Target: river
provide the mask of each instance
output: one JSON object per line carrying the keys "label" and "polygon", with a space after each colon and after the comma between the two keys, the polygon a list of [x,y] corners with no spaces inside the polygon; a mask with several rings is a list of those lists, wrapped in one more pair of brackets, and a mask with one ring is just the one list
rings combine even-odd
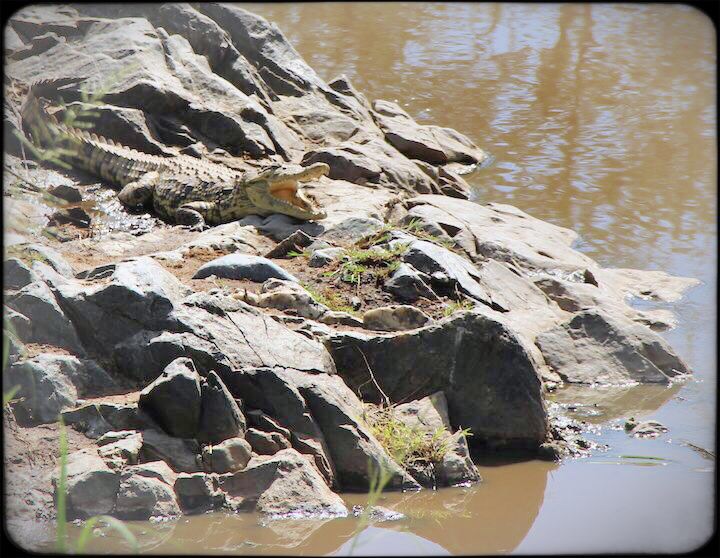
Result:
{"label": "river", "polygon": [[[669,388],[650,386],[593,392],[597,407],[586,407],[588,391],[564,390],[553,397],[558,403],[577,403],[575,414],[593,424],[592,438],[610,447],[586,457],[557,464],[535,461],[480,466],[485,481],[476,487],[384,495],[381,504],[406,514],[406,519],[375,525],[359,535],[351,549],[356,519],[262,523],[257,516],[216,514],[181,518],[177,523],[133,524],[145,553],[312,554],[416,553],[453,554],[520,553],[674,552],[691,550],[706,540],[713,530],[715,462],[685,442],[715,451],[717,199],[715,33],[712,23],[695,9],[682,5],[357,3],[248,4],[243,6],[275,22],[320,77],[329,80],[344,72],[367,98],[395,100],[420,122],[456,128],[492,154],[495,163],[468,177],[477,201],[510,203],[534,216],[579,232],[579,248],[605,266],[663,270],[703,281],[672,309],[678,314],[678,327],[664,335],[695,372],[695,380]],[[628,416],[657,419],[670,428],[668,433],[655,440],[633,439],[615,425]],[[109,532],[87,548],[103,552],[126,549],[117,536]],[[348,505],[363,504],[363,495],[347,495]]]}

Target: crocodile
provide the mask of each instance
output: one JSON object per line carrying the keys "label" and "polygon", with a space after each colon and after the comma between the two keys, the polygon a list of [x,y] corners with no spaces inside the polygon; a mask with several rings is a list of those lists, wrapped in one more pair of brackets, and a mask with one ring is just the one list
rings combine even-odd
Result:
{"label": "crocodile", "polygon": [[329,175],[329,166],[324,163],[316,163],[306,167],[289,164],[273,165],[251,175],[220,164],[185,155],[178,155],[166,157],[148,154],[122,145],[82,129],[59,123],[52,110],[50,102],[35,95],[35,84],[31,88],[21,111],[24,131],[38,148],[61,147],[60,161],[71,166],[91,173],[121,188],[118,194],[119,201],[128,209],[152,208],[161,219],[200,230],[207,226],[230,222],[252,214],[262,216],[278,213],[304,220],[320,220],[326,218],[326,213],[315,198],[301,189],[300,184]]}

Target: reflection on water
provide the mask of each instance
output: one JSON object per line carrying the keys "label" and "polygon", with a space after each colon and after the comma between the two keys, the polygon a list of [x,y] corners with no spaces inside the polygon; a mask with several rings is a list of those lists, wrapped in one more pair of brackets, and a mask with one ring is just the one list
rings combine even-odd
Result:
{"label": "reflection on water", "polygon": [[[520,544],[535,521],[542,506],[549,472],[558,469],[556,463],[527,462],[501,466],[480,466],[484,482],[480,485],[468,488],[457,487],[434,492],[429,490],[409,493],[385,493],[377,504],[405,514],[405,519],[377,524],[383,530],[373,529],[360,535],[353,552],[357,554],[372,552],[380,543],[387,552],[399,553],[408,552],[431,553],[446,552],[457,554],[470,552],[484,554],[509,552]],[[264,521],[255,514],[230,515],[217,513],[183,518],[177,521],[154,525],[142,522],[128,523],[140,540],[142,553],[165,554],[191,553],[224,554],[322,555],[337,552],[343,556],[349,551],[358,526],[357,518],[293,521]],[[91,541],[88,551],[106,553],[109,546],[117,550],[123,548],[123,541],[109,531],[105,537]],[[344,497],[349,508],[366,503],[366,495],[348,494]],[[393,537],[393,532],[403,535]]]}
{"label": "reflection on water", "polygon": [[[481,469],[486,482],[475,488],[386,495],[381,503],[409,515],[405,521],[381,524],[382,545],[388,552],[408,551],[406,538],[392,533],[402,531],[452,553],[639,551],[679,551],[700,543],[712,528],[712,464],[681,443],[683,439],[713,450],[715,415],[715,298],[716,234],[715,39],[713,25],[696,10],[682,5],[354,3],[252,4],[247,7],[275,22],[324,80],[344,73],[368,98],[396,100],[419,121],[458,128],[495,156],[495,164],[469,177],[481,202],[510,202],[533,215],[580,232],[580,248],[607,266],[658,269],[699,278],[704,282],[676,307],[680,326],[665,336],[701,379],[666,389],[655,386],[596,391],[598,413],[585,418],[602,427],[599,440],[611,446],[608,452],[557,466],[534,462]],[[155,535],[152,526],[144,524],[147,552],[321,554],[344,550],[356,527],[355,519],[263,525],[257,517],[215,515],[184,518],[172,526],[172,536]],[[631,413],[657,419],[670,427],[670,433],[656,440],[638,440],[606,425]],[[655,467],[616,465],[623,455],[655,456],[669,460]],[[591,402],[580,389],[557,394],[557,401],[582,405]],[[347,496],[349,505],[361,503],[361,496]],[[109,535],[98,548],[108,549]]]}

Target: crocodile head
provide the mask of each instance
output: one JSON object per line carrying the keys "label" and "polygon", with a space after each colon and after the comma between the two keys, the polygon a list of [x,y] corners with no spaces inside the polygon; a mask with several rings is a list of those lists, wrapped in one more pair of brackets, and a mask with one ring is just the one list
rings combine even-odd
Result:
{"label": "crocodile head", "polygon": [[263,213],[280,213],[304,220],[317,220],[324,219],[327,215],[315,198],[301,189],[300,183],[320,178],[329,174],[329,166],[324,163],[316,163],[306,167],[302,167],[295,165],[286,165],[274,166],[264,171],[244,184],[245,191],[252,204]]}

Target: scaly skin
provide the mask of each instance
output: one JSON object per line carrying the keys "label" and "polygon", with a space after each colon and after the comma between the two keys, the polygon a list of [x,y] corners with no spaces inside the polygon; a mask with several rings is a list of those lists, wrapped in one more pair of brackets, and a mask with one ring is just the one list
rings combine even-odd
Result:
{"label": "scaly skin", "polygon": [[254,176],[249,176],[223,165],[183,155],[164,157],[146,154],[76,128],[69,128],[61,124],[43,108],[31,89],[22,111],[24,127],[38,147],[61,146],[68,151],[61,158],[71,166],[87,171],[121,187],[118,198],[125,207],[151,206],[162,219],[196,228],[230,222],[251,214],[265,216],[275,213],[285,214],[302,220],[321,220],[327,215],[315,199],[301,190],[299,184],[325,176],[330,172],[326,163],[317,163],[307,167],[296,165],[275,165]]}

